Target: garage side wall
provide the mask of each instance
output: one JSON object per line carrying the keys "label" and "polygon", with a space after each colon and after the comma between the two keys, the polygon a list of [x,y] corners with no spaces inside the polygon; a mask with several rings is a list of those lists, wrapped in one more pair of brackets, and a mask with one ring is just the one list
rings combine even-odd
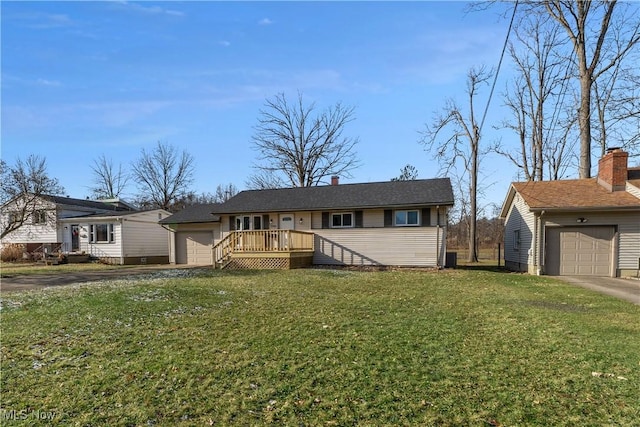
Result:
{"label": "garage side wall", "polygon": [[520,271],[524,272],[535,273],[536,268],[533,255],[534,251],[534,231],[535,217],[520,195],[515,194],[512,205],[505,219],[504,252],[505,266],[512,271]]}

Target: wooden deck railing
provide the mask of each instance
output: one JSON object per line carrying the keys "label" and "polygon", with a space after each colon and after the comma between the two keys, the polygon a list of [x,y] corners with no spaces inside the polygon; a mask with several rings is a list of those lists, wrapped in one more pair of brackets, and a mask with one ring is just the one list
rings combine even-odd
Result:
{"label": "wooden deck railing", "polygon": [[314,234],[310,233],[293,230],[279,230],[232,231],[225,238],[215,245],[213,249],[216,264],[224,264],[230,257],[232,253],[243,252],[281,252],[304,251],[314,251]]}

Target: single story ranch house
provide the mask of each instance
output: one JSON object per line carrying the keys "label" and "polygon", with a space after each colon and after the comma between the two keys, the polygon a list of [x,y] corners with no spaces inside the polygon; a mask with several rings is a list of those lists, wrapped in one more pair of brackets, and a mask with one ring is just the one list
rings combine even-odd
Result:
{"label": "single story ranch house", "polygon": [[453,205],[453,192],[448,178],[339,185],[338,178],[333,176],[332,185],[309,187],[242,191],[223,204],[193,206],[160,221],[171,233],[169,255],[171,263],[212,265],[229,268],[291,268],[313,264],[322,265],[397,266],[443,267],[445,262],[447,214]]}

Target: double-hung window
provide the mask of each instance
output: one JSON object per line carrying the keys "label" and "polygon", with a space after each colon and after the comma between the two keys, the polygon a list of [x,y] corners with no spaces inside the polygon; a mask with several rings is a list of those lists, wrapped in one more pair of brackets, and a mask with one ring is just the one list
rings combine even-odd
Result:
{"label": "double-hung window", "polygon": [[349,212],[347,213],[333,213],[331,216],[331,228],[349,228],[354,226],[353,217],[353,213]]}
{"label": "double-hung window", "polygon": [[113,224],[90,224],[90,243],[111,243],[115,241],[115,237],[114,228]]}
{"label": "double-hung window", "polygon": [[419,226],[419,210],[399,210],[395,212],[395,226]]}
{"label": "double-hung window", "polygon": [[33,223],[34,224],[46,224],[47,220],[47,211],[45,210],[35,210],[32,215]]}

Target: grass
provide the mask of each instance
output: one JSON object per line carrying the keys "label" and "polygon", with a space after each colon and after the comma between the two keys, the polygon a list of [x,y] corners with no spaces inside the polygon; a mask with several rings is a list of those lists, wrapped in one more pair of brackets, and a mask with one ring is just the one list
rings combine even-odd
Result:
{"label": "grass", "polygon": [[75,263],[55,265],[46,265],[34,263],[18,263],[0,262],[0,276],[18,276],[44,274],[52,274],[71,272],[109,270],[136,267],[140,267],[131,265],[124,266],[120,265],[110,265],[97,262],[85,263]]}
{"label": "grass", "polygon": [[23,413],[23,425],[40,425],[39,417],[51,415],[50,425],[333,425],[632,426],[640,420],[640,310],[637,306],[544,278],[491,271],[463,270],[439,272],[401,271],[369,272],[322,270],[223,272],[208,270],[166,271],[143,281],[117,281],[4,295],[2,299],[2,421]]}

